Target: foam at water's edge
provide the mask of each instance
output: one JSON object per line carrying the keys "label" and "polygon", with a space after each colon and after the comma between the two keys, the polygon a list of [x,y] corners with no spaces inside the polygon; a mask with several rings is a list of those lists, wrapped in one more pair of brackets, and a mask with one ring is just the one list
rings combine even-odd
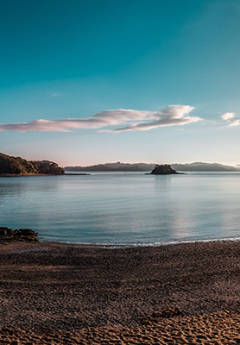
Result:
{"label": "foam at water's edge", "polygon": [[51,242],[63,244],[84,245],[94,246],[109,249],[127,248],[142,247],[154,247],[172,245],[182,244],[195,243],[199,243],[218,242],[222,242],[239,241],[240,237],[235,237],[237,238],[226,238],[204,239],[195,240],[175,241],[168,241],[170,242],[159,241],[151,243],[127,243],[123,244],[119,243],[114,244],[104,243],[97,243],[81,242],[59,241],[50,241],[44,240],[40,242],[46,243]]}

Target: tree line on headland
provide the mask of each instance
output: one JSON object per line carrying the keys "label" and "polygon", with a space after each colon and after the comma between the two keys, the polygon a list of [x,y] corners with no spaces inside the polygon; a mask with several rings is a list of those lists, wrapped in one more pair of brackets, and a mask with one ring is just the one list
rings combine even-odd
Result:
{"label": "tree line on headland", "polygon": [[7,154],[0,153],[0,175],[46,175],[63,175],[64,173],[63,168],[59,167],[57,163],[45,160],[41,161],[29,161],[24,159],[20,157],[16,157],[5,155]]}

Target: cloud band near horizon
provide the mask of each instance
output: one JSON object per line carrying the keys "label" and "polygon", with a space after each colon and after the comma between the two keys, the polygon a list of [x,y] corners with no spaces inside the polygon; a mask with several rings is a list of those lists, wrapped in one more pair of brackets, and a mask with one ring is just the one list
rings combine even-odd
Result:
{"label": "cloud band near horizon", "polygon": [[15,131],[26,132],[30,131],[47,132],[69,132],[73,130],[86,129],[99,129],[100,132],[117,132],[141,130],[149,130],[160,127],[171,126],[180,126],[201,121],[200,117],[189,116],[189,114],[195,108],[188,105],[172,105],[158,112],[133,110],[131,109],[125,109],[107,110],[96,114],[87,118],[71,118],[56,120],[51,120],[39,119],[34,121],[17,123],[0,124],[0,131]]}

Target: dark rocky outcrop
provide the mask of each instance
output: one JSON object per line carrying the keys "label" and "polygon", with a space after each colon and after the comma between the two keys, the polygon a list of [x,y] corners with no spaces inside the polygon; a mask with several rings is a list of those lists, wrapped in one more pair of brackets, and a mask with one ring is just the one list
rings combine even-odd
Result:
{"label": "dark rocky outcrop", "polygon": [[177,174],[177,172],[176,171],[172,169],[170,165],[164,164],[166,165],[156,165],[154,169],[152,170],[151,174],[161,175],[172,174]]}
{"label": "dark rocky outcrop", "polygon": [[8,243],[17,241],[28,242],[38,242],[38,233],[30,229],[22,229],[14,230],[7,227],[0,227],[0,243]]}
{"label": "dark rocky outcrop", "polygon": [[10,156],[0,153],[0,175],[26,175],[43,174],[58,175],[62,175],[64,174],[64,170],[55,163],[50,161],[28,161],[20,157],[16,157]]}

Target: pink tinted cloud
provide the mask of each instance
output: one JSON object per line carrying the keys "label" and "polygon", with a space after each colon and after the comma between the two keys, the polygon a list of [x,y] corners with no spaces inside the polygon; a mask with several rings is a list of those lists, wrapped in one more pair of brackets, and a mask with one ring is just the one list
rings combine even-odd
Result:
{"label": "pink tinted cloud", "polygon": [[202,120],[201,118],[187,115],[195,108],[188,105],[172,105],[167,108],[159,112],[151,112],[152,116],[151,120],[146,121],[133,124],[120,128],[113,129],[109,130],[104,130],[102,131],[115,132],[125,131],[144,130],[149,130],[160,127],[173,126],[180,126],[185,125],[191,123],[198,122]]}
{"label": "pink tinted cloud", "polygon": [[231,112],[226,112],[228,113],[223,113],[225,114],[221,115],[221,118],[225,121],[229,121],[235,117],[235,113]]}
{"label": "pink tinted cloud", "polygon": [[[240,119],[238,118],[236,118],[236,116],[239,117],[239,114],[237,114],[232,112],[228,112],[221,115],[221,118],[226,122],[227,122],[229,127],[233,127],[240,126]],[[234,119],[235,118],[237,119]]]}
{"label": "pink tinted cloud", "polygon": [[[47,120],[43,119],[27,122],[18,123],[0,124],[0,131],[18,131],[25,132],[29,131],[52,132],[68,132],[73,130],[86,129],[97,129],[106,128],[106,129],[100,131],[107,131],[114,132],[134,130],[148,130],[159,127],[176,125],[177,126],[200,121],[202,119],[198,117],[193,117],[188,115],[194,108],[187,105],[173,105],[159,112],[145,111],[126,109],[107,110],[96,114],[87,118],[71,118],[56,120]],[[114,126],[116,128],[108,128]]]}
{"label": "pink tinted cloud", "polygon": [[240,119],[236,119],[238,120],[233,121],[230,123],[229,124],[230,128],[231,127],[239,126],[240,124]]}

